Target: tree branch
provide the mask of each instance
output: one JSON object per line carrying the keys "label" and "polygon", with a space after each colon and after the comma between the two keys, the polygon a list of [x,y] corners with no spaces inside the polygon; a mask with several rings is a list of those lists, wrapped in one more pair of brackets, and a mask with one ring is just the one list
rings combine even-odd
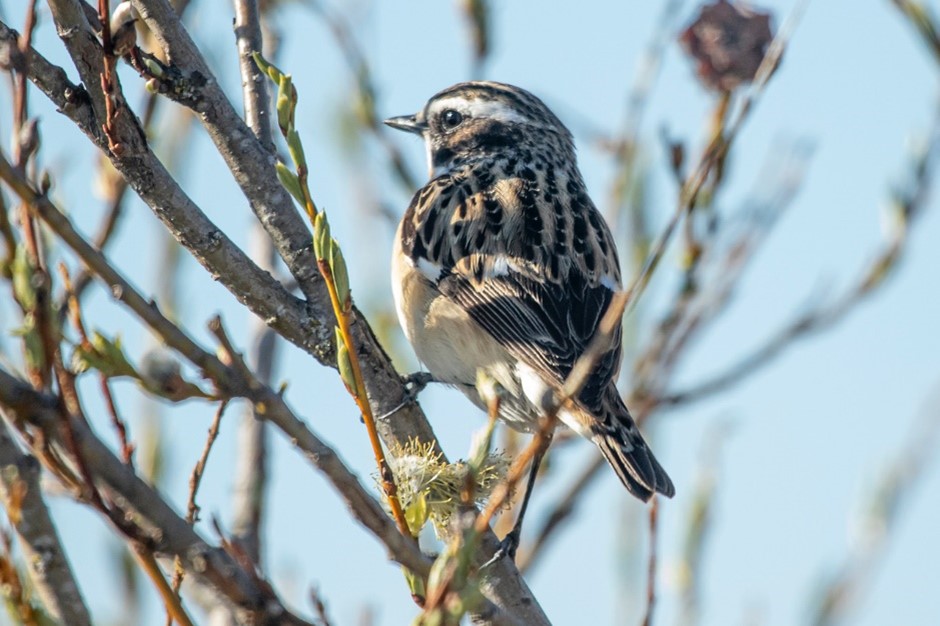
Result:
{"label": "tree branch", "polygon": [[[187,104],[193,107],[255,213],[308,300],[315,301],[323,297],[322,281],[312,254],[312,238],[288,193],[279,182],[274,167],[274,155],[269,137],[260,139],[239,115],[221,89],[213,73],[170,4],[165,0],[133,0],[132,3],[174,66],[191,79],[191,83],[196,86],[195,99]],[[256,108],[260,118],[261,110]]]}
{"label": "tree branch", "polygon": [[7,511],[7,515],[17,534],[34,588],[50,616],[60,623],[78,626],[91,626],[92,622],[53,522],[43,499],[40,484],[39,465],[35,458],[22,452],[12,438],[5,423],[0,420],[0,494]]}
{"label": "tree branch", "polygon": [[[233,494],[234,515],[233,526],[234,537],[256,564],[261,564],[261,528],[267,472],[267,429],[263,419],[250,405],[246,410],[239,428],[238,444],[239,450]],[[234,0],[236,40],[242,84],[245,121],[263,145],[272,146],[269,96],[266,78],[254,62],[253,53],[261,53],[263,45],[260,14],[257,0]],[[249,322],[249,330],[252,340],[249,349],[249,366],[263,384],[270,385],[277,351],[276,336],[259,320],[253,316]],[[254,223],[251,237],[251,256],[265,271],[274,272],[276,250],[260,223]]]}
{"label": "tree branch", "polygon": [[262,585],[255,576],[244,571],[231,556],[219,548],[210,546],[180,517],[176,514],[158,493],[118,459],[91,431],[81,420],[60,413],[60,405],[56,398],[37,391],[0,367],[0,402],[5,408],[5,417],[12,423],[30,423],[42,430],[49,442],[61,449],[64,456],[70,455],[62,420],[69,420],[79,453],[95,479],[121,507],[131,509],[135,519],[156,551],[179,557],[189,573],[204,580],[224,595],[240,610],[264,619],[279,618],[284,623],[302,625],[307,623],[288,612],[268,586]]}
{"label": "tree branch", "polygon": [[[98,129],[95,114],[84,91],[69,82],[64,72],[33,51],[28,77],[105,152],[115,166],[173,234],[199,262],[246,306],[284,337],[313,355],[322,363],[335,368],[331,329],[333,316],[327,293],[312,262],[310,268],[317,287],[313,297],[304,303],[296,299],[281,285],[251,262],[205,215],[185,194],[149,149],[131,156],[107,153],[107,142]],[[360,313],[353,308],[352,334],[361,363],[368,396],[379,419],[377,427],[386,446],[404,445],[413,440],[436,443],[432,430],[416,402],[406,403],[407,395],[401,379]],[[482,585],[483,593],[501,609],[527,623],[544,625],[548,622],[514,564],[506,558],[487,569],[488,576]],[[257,163],[267,162],[252,150],[236,154],[247,170],[259,174]],[[498,546],[498,541],[490,531],[482,537],[484,552],[490,555]],[[288,421],[277,426],[288,433],[304,432],[322,445],[302,424],[293,425]],[[100,67],[101,49],[96,43],[87,50],[96,67]],[[278,182],[271,166],[271,181],[251,181],[260,184],[251,194]],[[161,2],[148,3],[148,7],[156,6],[160,15],[173,17]],[[0,44],[14,33],[0,22]],[[252,135],[245,140],[252,146],[261,145]],[[162,324],[148,313],[145,322]],[[317,455],[306,452],[311,461],[317,462]],[[301,219],[291,208],[292,221]],[[191,342],[178,336],[184,346]],[[185,59],[187,46],[182,46],[182,54]],[[236,114],[237,125],[245,126]]]}

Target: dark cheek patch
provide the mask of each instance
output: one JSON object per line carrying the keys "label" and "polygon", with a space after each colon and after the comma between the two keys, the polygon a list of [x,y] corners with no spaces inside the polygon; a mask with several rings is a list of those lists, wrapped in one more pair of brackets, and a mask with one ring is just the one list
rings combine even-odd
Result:
{"label": "dark cheek patch", "polygon": [[454,152],[449,148],[441,148],[433,152],[432,161],[433,168],[438,168],[442,167],[452,160],[454,156]]}

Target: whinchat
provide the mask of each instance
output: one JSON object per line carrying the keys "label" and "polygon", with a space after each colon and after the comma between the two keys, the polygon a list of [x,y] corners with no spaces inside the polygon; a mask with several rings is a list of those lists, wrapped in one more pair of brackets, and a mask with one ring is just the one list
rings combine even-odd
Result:
{"label": "whinchat", "polygon": [[[622,288],[617,250],[609,228],[588,195],[577,162],[572,134],[541,100],[521,88],[494,82],[465,82],[435,94],[419,113],[385,120],[392,127],[423,136],[431,180],[414,195],[395,236],[392,269],[393,292],[400,322],[418,357],[436,380],[455,386],[479,407],[487,409],[475,386],[479,369],[503,388],[499,417],[516,430],[534,432],[578,359],[586,349],[615,292]],[[620,326],[580,394],[560,408],[558,418],[577,433],[595,443],[628,490],[645,502],[656,492],[672,497],[675,487],[641,436],[614,383],[622,360]],[[528,489],[513,538],[515,543],[529,493]]]}

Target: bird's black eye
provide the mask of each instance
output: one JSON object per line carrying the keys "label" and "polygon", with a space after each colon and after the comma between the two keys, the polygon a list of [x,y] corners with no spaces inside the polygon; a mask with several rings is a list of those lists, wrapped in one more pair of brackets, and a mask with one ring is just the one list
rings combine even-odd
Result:
{"label": "bird's black eye", "polygon": [[463,120],[462,114],[457,111],[452,109],[447,109],[441,115],[441,123],[443,130],[451,130],[460,124]]}

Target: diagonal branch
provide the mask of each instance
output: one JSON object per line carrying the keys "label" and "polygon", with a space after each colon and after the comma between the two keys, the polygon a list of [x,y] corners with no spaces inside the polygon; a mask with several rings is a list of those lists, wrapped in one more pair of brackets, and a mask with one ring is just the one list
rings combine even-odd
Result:
{"label": "diagonal branch", "polygon": [[78,626],[91,625],[91,620],[52,519],[43,499],[40,484],[39,466],[35,458],[20,451],[10,434],[6,424],[0,421],[0,491],[7,514],[17,534],[33,585],[49,615],[60,623]]}
{"label": "diagonal branch", "polygon": [[80,455],[98,484],[109,491],[112,499],[133,512],[133,519],[144,525],[143,531],[157,552],[178,556],[191,574],[205,580],[243,611],[269,617],[280,616],[286,624],[306,624],[303,620],[291,615],[269,589],[238,565],[231,556],[219,548],[208,545],[163,499],[154,489],[143,481],[102,443],[82,420],[61,413],[61,406],[55,397],[38,392],[0,367],[0,403],[4,408],[4,416],[12,423],[30,423],[41,429],[51,444],[62,450],[63,456],[70,456],[63,420],[68,420]]}
{"label": "diagonal branch", "polygon": [[270,139],[259,138],[240,116],[222,91],[213,73],[172,7],[166,0],[133,0],[133,4],[175,68],[188,77],[195,90],[194,109],[243,192],[255,214],[263,226],[308,300],[316,300],[323,296],[322,284],[312,253],[312,239],[290,196],[276,177],[274,156]]}
{"label": "diagonal branch", "polygon": [[427,562],[414,543],[400,535],[380,506],[338,458],[334,451],[308,429],[302,421],[294,415],[280,395],[254,378],[242,362],[238,368],[226,365],[215,355],[205,350],[161,313],[154,303],[148,301],[112,267],[104,256],[92,248],[74,229],[67,218],[45,197],[38,194],[20,179],[5,160],[0,157],[0,177],[18,193],[32,211],[60,238],[77,253],[90,270],[108,283],[118,299],[147,324],[164,342],[202,370],[226,395],[249,399],[257,407],[262,407],[265,417],[283,431],[316,467],[327,476],[349,505],[357,519],[375,533],[389,548],[395,559],[417,572],[427,571]]}

